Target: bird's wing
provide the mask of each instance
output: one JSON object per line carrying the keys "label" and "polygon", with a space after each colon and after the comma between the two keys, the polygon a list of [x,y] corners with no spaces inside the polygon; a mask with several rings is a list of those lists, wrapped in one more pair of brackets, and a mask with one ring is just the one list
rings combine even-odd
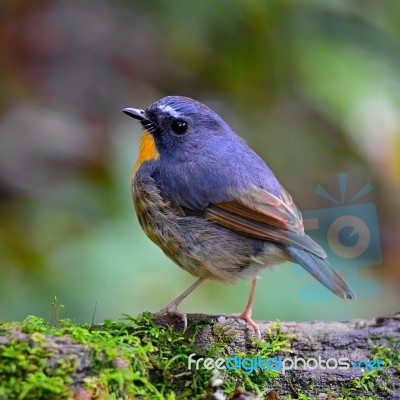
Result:
{"label": "bird's wing", "polygon": [[323,249],[308,236],[304,234],[304,228],[301,214],[288,193],[282,188],[280,197],[277,197],[270,193],[260,188],[254,186],[237,196],[233,196],[233,200],[217,203],[211,203],[207,208],[205,212],[206,217],[213,221],[227,228],[247,236],[263,240],[270,241],[286,245],[291,244],[311,252],[319,257],[325,258],[326,255]]}

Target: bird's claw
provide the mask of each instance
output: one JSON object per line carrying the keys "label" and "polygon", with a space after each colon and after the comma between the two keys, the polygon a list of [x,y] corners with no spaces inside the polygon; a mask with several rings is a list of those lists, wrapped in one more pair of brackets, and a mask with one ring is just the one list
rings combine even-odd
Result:
{"label": "bird's claw", "polygon": [[178,310],[176,306],[167,306],[155,314],[158,315],[162,316],[167,315],[173,315],[179,317],[182,321],[184,325],[183,333],[185,333],[187,328],[188,323],[187,322],[187,317],[186,313],[182,313]]}
{"label": "bird's claw", "polygon": [[252,327],[256,335],[259,340],[261,339],[261,334],[260,329],[258,325],[251,317],[248,313],[244,312],[243,313],[239,313],[231,314],[230,316],[232,317],[241,319],[245,321],[249,325]]}

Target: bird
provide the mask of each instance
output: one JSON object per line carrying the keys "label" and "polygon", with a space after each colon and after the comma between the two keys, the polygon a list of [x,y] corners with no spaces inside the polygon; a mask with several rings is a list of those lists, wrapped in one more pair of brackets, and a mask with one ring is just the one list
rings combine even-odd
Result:
{"label": "bird", "polygon": [[153,103],[145,109],[123,108],[124,113],[140,122],[143,130],[140,142],[138,157],[133,169],[131,183],[132,197],[139,223],[146,234],[174,263],[198,279],[188,289],[160,311],[161,314],[174,314],[183,319],[185,332],[187,325],[187,315],[178,310],[179,304],[205,280],[212,280],[231,285],[239,279],[251,279],[251,288],[244,312],[232,315],[244,320],[254,331],[257,338],[261,338],[259,326],[252,318],[252,309],[257,280],[263,270],[274,265],[289,261],[299,264],[334,294],[343,299],[355,299],[355,293],[329,263],[325,251],[305,233],[302,216],[289,193],[283,188],[269,167],[224,120],[221,116],[199,101],[184,96],[167,96]]}

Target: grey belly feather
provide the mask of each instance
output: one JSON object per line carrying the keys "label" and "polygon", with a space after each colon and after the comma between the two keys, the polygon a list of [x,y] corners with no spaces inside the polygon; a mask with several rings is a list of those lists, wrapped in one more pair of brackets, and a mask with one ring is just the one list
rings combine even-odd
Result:
{"label": "grey belly feather", "polygon": [[161,196],[160,190],[151,176],[140,176],[136,175],[132,182],[132,192],[134,204],[139,221],[147,236],[161,248],[167,256],[185,270],[194,276],[223,282],[229,284],[240,278],[250,278],[256,276],[266,267],[277,264],[289,259],[288,255],[277,245],[273,243],[247,237],[223,227],[207,219],[200,213],[193,215],[188,215],[180,208]]}

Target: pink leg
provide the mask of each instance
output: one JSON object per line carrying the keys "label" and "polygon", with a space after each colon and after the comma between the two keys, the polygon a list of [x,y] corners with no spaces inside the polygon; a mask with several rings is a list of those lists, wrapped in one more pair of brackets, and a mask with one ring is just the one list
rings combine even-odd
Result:
{"label": "pink leg", "polygon": [[238,318],[240,318],[247,322],[253,329],[258,339],[261,339],[261,335],[259,327],[251,318],[253,301],[256,287],[257,279],[255,276],[252,280],[251,288],[246,308],[245,309],[241,314],[234,314],[231,316]]}
{"label": "pink leg", "polygon": [[168,314],[172,314],[177,316],[181,318],[184,324],[184,328],[183,333],[186,331],[187,327],[187,317],[185,313],[182,313],[178,311],[177,306],[195,289],[205,280],[203,278],[199,278],[195,283],[191,285],[188,289],[179,296],[165,307],[158,312],[157,314],[162,314],[160,315]]}

